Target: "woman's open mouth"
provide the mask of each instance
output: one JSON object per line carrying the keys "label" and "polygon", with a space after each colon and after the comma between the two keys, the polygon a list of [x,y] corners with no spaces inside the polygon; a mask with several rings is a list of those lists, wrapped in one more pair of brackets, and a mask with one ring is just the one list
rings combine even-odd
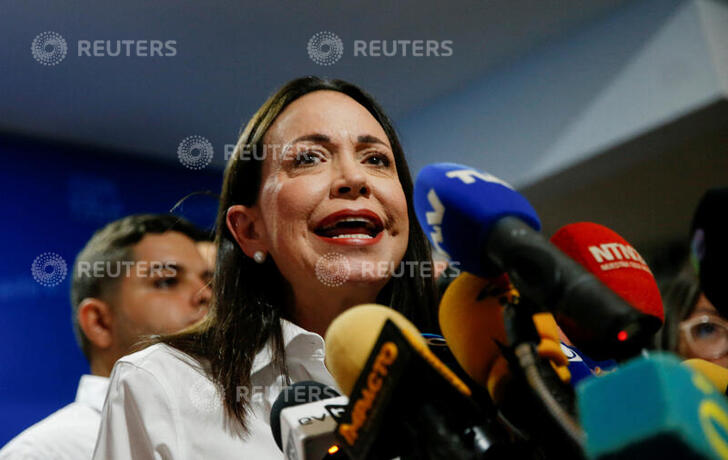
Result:
{"label": "woman's open mouth", "polygon": [[320,221],[314,230],[315,234],[327,242],[334,244],[360,246],[374,244],[381,240],[384,228],[382,220],[373,212],[365,209],[359,210],[351,210],[347,209],[333,213]]}

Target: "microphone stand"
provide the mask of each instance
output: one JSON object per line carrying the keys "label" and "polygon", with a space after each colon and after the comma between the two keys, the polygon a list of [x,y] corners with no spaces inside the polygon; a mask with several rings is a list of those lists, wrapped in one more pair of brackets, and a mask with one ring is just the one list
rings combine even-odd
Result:
{"label": "microphone stand", "polygon": [[516,297],[505,301],[504,319],[506,334],[510,345],[509,350],[511,356],[510,363],[515,359],[526,382],[547,414],[555,423],[559,430],[568,441],[568,445],[561,444],[558,449],[560,458],[568,451],[570,458],[584,458],[583,447],[585,443],[583,431],[572,415],[574,411],[574,403],[573,392],[567,390],[554,371],[549,362],[542,359],[538,356],[537,347],[541,340],[533,321],[533,315],[539,311],[533,303],[522,297]]}

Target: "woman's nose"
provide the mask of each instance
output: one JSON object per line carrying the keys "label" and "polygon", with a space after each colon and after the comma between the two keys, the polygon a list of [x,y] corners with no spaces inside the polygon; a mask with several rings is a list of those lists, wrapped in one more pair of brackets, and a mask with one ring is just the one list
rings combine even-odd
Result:
{"label": "woman's nose", "polygon": [[332,197],[352,198],[356,198],[360,196],[368,196],[370,192],[367,176],[362,166],[352,159],[349,159],[339,162],[338,169],[338,174],[332,185]]}

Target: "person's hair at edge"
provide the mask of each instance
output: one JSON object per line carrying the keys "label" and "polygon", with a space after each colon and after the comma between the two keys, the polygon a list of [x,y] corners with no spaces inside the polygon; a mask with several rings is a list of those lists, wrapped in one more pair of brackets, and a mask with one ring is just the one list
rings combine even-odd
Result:
{"label": "person's hair at edge", "polygon": [[[175,203],[173,207],[169,211],[170,214],[180,215],[184,215],[184,205],[191,199],[199,197],[207,197],[211,202],[210,204],[212,208],[212,201],[213,199],[215,204],[219,203],[219,195],[208,190],[199,190],[201,191],[192,192],[185,196]],[[196,236],[188,235],[196,242],[214,242],[215,237],[214,234],[214,229],[207,228],[203,230],[200,227],[197,231]]]}
{"label": "person's hair at edge", "polygon": [[75,337],[86,358],[90,360],[91,344],[80,327],[78,320],[78,309],[82,301],[87,298],[100,298],[106,300],[113,298],[119,277],[83,276],[78,264],[83,262],[93,264],[100,262],[107,264],[114,264],[133,259],[133,246],[140,242],[147,234],[162,234],[172,230],[181,233],[196,242],[209,240],[209,234],[185,219],[171,214],[137,214],[124,217],[109,223],[96,231],[76,257],[71,281],[70,300],[72,308],[72,321]]}
{"label": "person's hair at edge", "polygon": [[677,353],[680,335],[679,325],[693,312],[701,292],[697,275],[692,266],[687,264],[675,278],[666,283],[662,290],[662,295],[665,312],[665,322],[656,337],[656,346],[660,349]]}
{"label": "person's hair at edge", "polygon": [[[287,377],[282,330],[279,320],[290,317],[287,302],[290,287],[270,257],[261,266],[244,254],[225,224],[227,209],[234,205],[252,206],[258,201],[264,155],[240,155],[245,152],[264,152],[263,138],[267,130],[290,103],[311,92],[322,90],[337,91],[349,96],[368,110],[381,125],[390,141],[400,182],[407,200],[409,219],[409,240],[403,261],[431,261],[430,247],[414,216],[413,183],[403,151],[390,120],[372,97],[356,86],[347,82],[310,76],[290,81],[269,98],[253,116],[241,134],[233,154],[226,167],[216,226],[217,258],[213,282],[213,298],[210,312],[202,322],[183,331],[155,339],[191,355],[209,361],[211,377],[221,391],[226,412],[239,423],[243,432],[247,433],[246,417],[249,412],[251,391],[237,392],[237,388],[251,389],[251,370],[255,356],[270,339],[273,353],[272,365]],[[376,301],[401,312],[421,330],[437,331],[436,308],[436,293],[432,279],[425,277],[398,277],[391,279],[379,293]]]}

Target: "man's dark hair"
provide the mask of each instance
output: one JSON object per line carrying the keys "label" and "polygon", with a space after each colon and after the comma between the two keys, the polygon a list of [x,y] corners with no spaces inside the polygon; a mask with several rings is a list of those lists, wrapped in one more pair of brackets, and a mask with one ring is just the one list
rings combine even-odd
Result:
{"label": "man's dark hair", "polygon": [[103,276],[88,276],[88,270],[79,270],[79,264],[93,266],[98,263],[114,265],[133,260],[133,246],[140,242],[147,234],[162,234],[172,230],[181,233],[196,242],[211,240],[211,235],[183,218],[170,214],[139,214],[125,217],[112,222],[95,232],[76,258],[73,271],[70,295],[71,299],[73,328],[78,343],[86,358],[90,360],[90,342],[80,327],[78,317],[78,309],[82,301],[87,298],[98,298],[107,301],[115,290],[119,277]]}

